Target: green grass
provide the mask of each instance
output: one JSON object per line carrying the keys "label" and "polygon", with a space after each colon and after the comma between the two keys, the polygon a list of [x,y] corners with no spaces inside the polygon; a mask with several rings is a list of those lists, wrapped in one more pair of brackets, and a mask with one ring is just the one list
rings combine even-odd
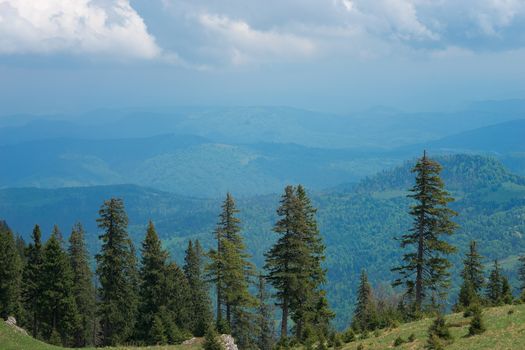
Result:
{"label": "green grass", "polygon": [[[445,350],[518,350],[525,349],[525,305],[515,305],[484,309],[483,318],[487,329],[485,333],[472,337],[468,337],[468,330],[470,318],[464,318],[462,314],[447,315],[446,319],[454,339],[453,343],[447,346]],[[368,339],[360,340],[343,345],[343,350],[355,350],[361,343],[365,350],[375,350],[394,349],[413,350],[424,349],[427,338],[427,330],[433,319],[426,319],[420,321],[402,325],[395,329],[382,331],[376,338],[372,333]],[[400,335],[405,341],[413,332],[416,337],[415,342],[406,343],[394,348],[394,340]],[[509,314],[509,310],[514,311]]]}
{"label": "green grass", "polygon": [[[30,337],[17,332],[0,320],[0,350],[62,350],[66,348],[50,345]],[[139,349],[143,350],[147,349],[154,350],[198,350],[203,349],[199,341],[197,344],[191,345],[181,345],[159,346],[138,347],[124,346],[109,348],[103,348],[101,349],[114,350],[135,350]],[[85,350],[95,350],[95,348],[85,348]]]}

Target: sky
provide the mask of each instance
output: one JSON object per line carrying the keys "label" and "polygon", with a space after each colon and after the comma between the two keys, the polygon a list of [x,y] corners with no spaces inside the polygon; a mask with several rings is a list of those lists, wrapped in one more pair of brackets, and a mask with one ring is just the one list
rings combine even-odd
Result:
{"label": "sky", "polygon": [[362,110],[374,106],[390,106],[408,111],[451,109],[472,101],[525,98],[525,0],[199,0],[0,0],[0,115],[23,113],[77,112],[97,108],[192,106],[282,105],[340,113]]}

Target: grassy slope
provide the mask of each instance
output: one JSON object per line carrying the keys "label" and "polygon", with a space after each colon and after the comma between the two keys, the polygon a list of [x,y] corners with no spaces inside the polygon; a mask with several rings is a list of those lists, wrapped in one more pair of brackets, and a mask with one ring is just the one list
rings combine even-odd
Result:
{"label": "grassy slope", "polygon": [[[0,350],[60,350],[65,348],[50,345],[37,340],[29,336],[27,336],[15,331],[4,323],[3,321],[0,321]],[[193,345],[181,345],[165,346],[135,347],[131,347],[105,348],[103,349],[114,350],[134,350],[138,349],[165,350],[198,350],[202,348],[200,344]],[[95,348],[85,348],[85,350],[95,350]]]}
{"label": "grassy slope", "polygon": [[[448,350],[481,350],[485,349],[489,350],[519,350],[525,348],[525,305],[517,305],[486,309],[483,315],[487,331],[481,335],[471,337],[467,337],[470,318],[463,318],[462,314],[454,314],[446,317],[447,323],[451,325],[450,330],[454,337],[454,342],[445,348]],[[365,350],[381,350],[391,348],[409,350],[423,349],[426,343],[427,335],[427,330],[432,321],[431,318],[416,322],[402,325],[398,328],[383,332],[377,337],[372,336],[368,339],[347,344],[343,348],[343,350],[355,350],[362,342]],[[413,332],[417,339],[411,343],[406,343],[397,347],[393,346],[394,340],[399,336],[406,340]],[[508,314],[509,310],[513,310],[513,314]]]}

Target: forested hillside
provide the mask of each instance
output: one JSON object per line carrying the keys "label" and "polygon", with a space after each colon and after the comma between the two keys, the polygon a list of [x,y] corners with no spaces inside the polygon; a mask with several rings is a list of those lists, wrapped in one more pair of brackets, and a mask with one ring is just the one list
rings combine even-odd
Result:
{"label": "forested hillside", "polygon": [[[367,268],[370,279],[374,285],[383,283],[387,290],[392,277],[390,270],[399,260],[398,243],[393,239],[407,230],[411,222],[407,213],[410,203],[405,195],[413,180],[410,170],[412,161],[403,166],[380,173],[363,181],[353,189],[346,187],[323,192],[311,192],[313,203],[318,209],[319,227],[327,245],[328,297],[337,313],[337,326],[342,327],[348,323],[359,272],[363,267]],[[199,238],[205,247],[210,247],[213,237],[212,233],[218,212],[219,202],[212,200],[198,200],[133,186],[109,186],[48,190],[26,189],[10,189],[0,191],[0,210],[11,226],[27,237],[34,223],[41,223],[45,237],[56,222],[66,232],[78,219],[86,225],[89,245],[93,248],[96,244],[95,218],[97,210],[103,199],[112,195],[124,198],[130,218],[130,232],[137,242],[144,232],[148,218],[155,220],[160,236],[177,261],[181,261],[186,240],[190,238]],[[456,220],[461,226],[452,239],[462,253],[472,238],[478,240],[480,251],[488,263],[495,258],[504,259],[504,268],[512,266],[514,259],[508,257],[516,256],[525,250],[525,243],[522,236],[525,231],[525,182],[523,178],[510,173],[495,159],[478,156],[459,155],[437,158],[444,166],[443,179],[457,201],[451,206],[460,213]],[[248,250],[257,266],[262,266],[264,252],[276,238],[272,230],[276,217],[275,211],[279,200],[277,194],[238,200],[239,215]],[[459,266],[460,254],[452,256],[455,266]],[[457,283],[458,276],[456,270],[453,275]]]}

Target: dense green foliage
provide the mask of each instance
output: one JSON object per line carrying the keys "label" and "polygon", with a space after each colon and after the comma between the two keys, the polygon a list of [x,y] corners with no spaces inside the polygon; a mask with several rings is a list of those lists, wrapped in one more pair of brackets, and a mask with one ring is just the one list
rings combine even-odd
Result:
{"label": "dense green foliage", "polygon": [[12,315],[19,317],[21,312],[20,304],[21,288],[21,281],[22,261],[17,251],[15,237],[5,222],[0,222],[0,266],[2,267],[0,270],[0,320]]}
{"label": "dense green foliage", "polygon": [[277,300],[276,304],[281,308],[281,339],[285,342],[288,335],[288,317],[294,321],[295,340],[302,341],[310,337],[319,338],[321,345],[328,331],[328,326],[333,315],[328,307],[323,286],[325,279],[325,270],[321,267],[321,263],[324,259],[324,246],[318,230],[315,216],[316,210],[311,206],[310,201],[301,185],[296,187],[286,186],[277,212],[279,219],[274,226],[274,230],[280,237],[265,255],[266,261],[265,268],[268,272],[267,278],[276,291],[274,295]]}
{"label": "dense green foliage", "polygon": [[[343,328],[350,324],[360,271],[366,267],[371,285],[375,288],[382,287],[387,295],[392,293],[385,285],[395,278],[388,268],[399,264],[398,244],[392,239],[409,230],[411,225],[408,209],[413,203],[406,197],[407,191],[413,184],[413,177],[410,173],[414,161],[405,165],[379,174],[364,181],[355,188],[345,187],[322,193],[311,192],[312,203],[318,208],[317,216],[320,231],[326,245],[327,295],[331,306],[337,314],[336,327]],[[45,233],[50,232],[55,221],[62,227],[69,227],[79,220],[85,224],[87,244],[92,254],[98,251],[96,220],[96,210],[104,198],[115,196],[124,198],[131,224],[129,228],[130,235],[137,244],[141,241],[145,229],[144,225],[150,218],[155,221],[158,233],[174,259],[181,263],[188,240],[199,239],[205,249],[216,246],[210,234],[214,229],[219,201],[192,199],[134,186],[110,186],[61,189],[53,190],[19,189],[0,190],[0,210],[10,224],[29,241],[32,221],[41,223]],[[513,288],[518,286],[517,275],[509,272],[517,262],[517,257],[525,251],[525,242],[520,238],[525,229],[522,218],[525,208],[525,180],[511,174],[498,162],[491,158],[468,155],[435,157],[443,167],[442,178],[456,201],[450,205],[459,214],[456,220],[460,227],[449,240],[460,252],[452,256],[452,289],[448,305],[455,304],[461,282],[460,273],[464,254],[468,252],[471,240],[475,239],[484,264],[499,258]],[[263,253],[276,241],[271,231],[276,220],[275,209],[279,200],[277,195],[238,199],[237,205],[241,210],[239,217],[243,224],[245,243],[253,262],[260,268],[264,263]]]}
{"label": "dense green foliage", "polygon": [[80,319],[77,329],[74,336],[74,347],[80,347],[96,344],[96,334],[98,330],[95,314],[96,304],[96,292],[93,283],[93,275],[90,269],[90,259],[86,247],[84,230],[81,224],[77,223],[73,228],[69,240],[69,247],[68,251],[73,277],[73,293],[75,298],[78,315]]}
{"label": "dense green foliage", "polygon": [[190,294],[189,313],[191,316],[189,320],[190,328],[194,335],[199,336],[205,335],[212,323],[211,303],[209,298],[208,287],[205,281],[203,272],[204,264],[203,260],[204,256],[200,242],[196,239],[195,244],[190,240],[186,251],[185,258],[184,272],[188,285]]}
{"label": "dense green foliage", "polygon": [[99,237],[102,241],[102,247],[100,253],[96,256],[97,262],[97,274],[100,280],[98,313],[100,317],[102,344],[107,345],[116,345],[127,341],[132,337],[134,328],[137,309],[137,270],[135,252],[131,241],[128,236],[127,231],[128,218],[126,214],[122,200],[113,198],[105,202],[99,212],[100,217],[97,221],[103,232]]}

